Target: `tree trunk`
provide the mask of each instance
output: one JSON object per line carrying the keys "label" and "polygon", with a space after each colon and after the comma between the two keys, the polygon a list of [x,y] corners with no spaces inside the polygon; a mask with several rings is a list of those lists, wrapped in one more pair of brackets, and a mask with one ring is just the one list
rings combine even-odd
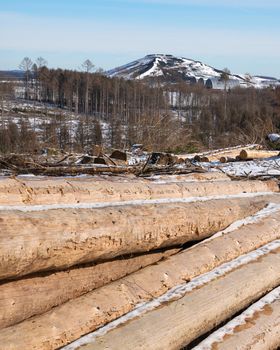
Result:
{"label": "tree trunk", "polygon": [[243,149],[242,151],[241,149],[239,156],[241,160],[254,159],[259,159],[264,158],[275,157],[279,155],[279,151],[264,151],[256,150],[258,151],[251,150],[247,150]]}
{"label": "tree trunk", "polygon": [[[230,181],[223,178],[213,177],[213,182],[207,182],[199,183],[199,181],[193,182],[194,178],[186,176],[182,176],[176,183],[154,183],[139,179],[135,179],[129,182],[119,180],[103,180],[98,178],[94,181],[90,181],[79,179],[57,179],[53,180],[49,179],[40,181],[29,179],[24,180],[7,178],[0,181],[0,205],[26,205],[28,209],[30,205],[34,205],[92,203],[109,203],[137,200],[156,200],[164,199],[177,200],[195,197],[199,201],[199,197],[216,196],[221,194],[228,195],[237,195],[245,192],[249,193],[264,192],[278,192],[278,185],[277,181]],[[207,176],[200,176],[201,180],[207,180]],[[179,181],[190,180],[187,182],[181,182]]]}
{"label": "tree trunk", "polygon": [[125,348],[130,349],[163,350],[161,349],[176,350],[181,349],[204,334],[210,331],[219,324],[225,321],[280,284],[280,253],[274,250],[272,253],[264,255],[261,260],[248,263],[229,273],[220,278],[215,279],[199,288],[193,290],[180,299],[166,304],[158,308],[132,320],[121,327],[117,327],[103,336],[97,337],[93,343],[83,346],[83,350],[88,350],[92,349],[97,350],[109,349],[120,350]]}
{"label": "tree trunk", "polygon": [[120,259],[91,266],[82,267],[51,274],[32,276],[32,277],[6,283],[0,285],[0,307],[1,311],[0,318],[0,329],[7,327],[20,322],[35,315],[41,314],[48,311],[55,306],[61,305],[69,300],[73,299],[121,278],[149,265],[156,263],[162,259],[177,253],[180,249],[170,249],[168,250],[129,258],[121,257]]}
{"label": "tree trunk", "polygon": [[0,275],[1,279],[25,275],[39,271],[46,271],[64,269],[77,264],[113,259],[118,256],[134,253],[140,253],[160,248],[178,246],[190,241],[196,241],[210,236],[214,233],[225,228],[231,223],[254,213],[264,206],[265,200],[261,198],[256,197],[252,198],[243,198],[207,201],[208,202],[138,205],[111,206],[100,209],[64,209],[29,211],[25,212],[11,211],[1,211],[0,234],[0,246],[1,256]]}
{"label": "tree trunk", "polygon": [[[134,309],[139,304],[149,301],[162,295],[175,286],[181,285],[200,275],[208,272],[216,267],[251,251],[279,237],[279,211],[271,216],[227,233],[201,243],[181,253],[175,255],[157,264],[150,266],[112,283],[53,309],[43,315],[32,318],[12,327],[4,329],[0,332],[1,349],[6,350],[11,342],[16,349],[31,348],[35,350],[53,350],[75,340],[83,335],[93,331]],[[153,341],[154,335],[165,331],[164,324],[159,325],[158,322],[167,322],[169,331],[164,334],[160,334],[166,343],[166,336],[180,327],[183,331],[183,337],[188,336],[189,330],[193,329],[193,322],[198,322],[198,330],[204,324],[203,332],[207,331],[206,327],[211,328],[213,319],[217,320],[216,316],[224,318],[220,322],[247,305],[268,288],[272,288],[280,283],[280,255],[275,253],[235,270],[224,277],[216,279],[202,287],[194,290],[183,299],[190,308],[186,311],[184,305],[171,304],[172,310],[168,309],[168,317],[158,317],[155,324],[157,328],[152,336],[148,336],[145,341]],[[182,317],[183,323],[177,321],[176,315],[182,311]],[[153,324],[149,323],[138,329],[146,330]],[[244,291],[248,297],[243,304]],[[197,333],[191,333],[192,337],[198,337]],[[170,321],[170,317],[175,317],[174,323]],[[193,295],[197,295],[197,300],[193,299]],[[166,344],[160,350],[170,346]],[[132,332],[127,339],[131,340]],[[123,348],[129,348],[128,343]]]}
{"label": "tree trunk", "polygon": [[209,349],[214,347],[218,350],[247,349],[261,350],[268,349],[279,349],[280,341],[280,287],[278,287],[251,306],[231,321],[204,340],[193,350],[204,349]]}

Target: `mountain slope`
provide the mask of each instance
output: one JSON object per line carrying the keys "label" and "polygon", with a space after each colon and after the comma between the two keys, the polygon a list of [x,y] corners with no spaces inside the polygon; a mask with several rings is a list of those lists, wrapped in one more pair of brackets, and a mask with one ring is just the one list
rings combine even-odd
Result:
{"label": "mountain slope", "polygon": [[152,77],[167,76],[173,74],[182,74],[182,76],[189,77],[197,76],[198,77],[208,78],[210,76],[219,76],[221,71],[215,69],[200,62],[189,59],[168,55],[152,54],[123,66],[113,69],[107,72],[108,75],[113,77],[114,76],[122,77],[128,79],[142,79],[146,77]]}
{"label": "mountain slope", "polygon": [[[153,54],[108,71],[106,74],[110,77],[120,77],[126,79],[142,79],[157,80],[161,82],[170,83],[180,82],[199,83],[211,88],[223,88],[224,86],[220,79],[222,71],[207,65],[199,61],[171,55],[157,54]],[[230,74],[228,83],[230,87],[239,86],[250,87],[248,86],[263,87],[273,85],[280,85],[279,81],[275,78],[259,77],[252,77],[249,83],[245,76],[240,75]]]}

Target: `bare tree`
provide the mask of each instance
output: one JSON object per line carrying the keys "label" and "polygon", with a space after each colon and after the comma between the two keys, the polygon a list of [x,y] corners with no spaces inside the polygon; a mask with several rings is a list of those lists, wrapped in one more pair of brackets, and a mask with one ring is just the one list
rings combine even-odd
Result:
{"label": "bare tree", "polygon": [[82,69],[83,68],[86,74],[85,91],[85,99],[84,110],[86,117],[86,141],[88,144],[89,140],[90,131],[89,114],[89,80],[90,74],[94,67],[93,63],[88,59],[87,60],[86,59],[82,65]]}
{"label": "bare tree", "polygon": [[14,89],[13,88],[13,84],[9,82],[0,82],[0,100],[1,106],[0,106],[2,118],[4,115],[4,102],[12,97]]}
{"label": "bare tree", "polygon": [[[225,76],[227,89],[217,90],[209,90],[197,85],[188,85],[184,83],[172,83],[168,87],[156,82],[153,87],[141,81],[125,80],[116,77],[110,78],[96,72],[88,73],[88,115],[79,116],[80,124],[72,128],[77,132],[69,132],[69,119],[63,119],[60,123],[46,124],[43,142],[47,145],[54,147],[59,147],[59,142],[62,146],[79,150],[89,148],[94,144],[104,144],[109,146],[120,147],[128,146],[134,143],[142,143],[151,150],[177,151],[182,150],[198,150],[203,147],[212,148],[218,148],[243,143],[262,140],[264,135],[269,132],[279,132],[280,108],[280,88],[259,90],[253,88],[247,89],[233,88],[229,93],[228,70],[222,75]],[[85,71],[73,71],[43,67],[40,74],[39,82],[41,98],[44,102],[55,103],[76,113],[85,112],[86,71],[90,71],[86,64]],[[17,147],[9,146],[8,139],[3,139],[3,149],[9,150]],[[101,135],[101,126],[107,130]],[[171,104],[170,94],[176,102]],[[5,117],[4,130],[7,125]],[[63,127],[67,121],[68,128]],[[37,139],[41,142],[41,136]]]}
{"label": "bare tree", "polygon": [[88,58],[87,61],[86,59],[82,65],[83,68],[86,73],[86,81],[85,98],[85,114],[88,115],[89,96],[89,73],[93,70],[94,66],[94,65]]}
{"label": "bare tree", "polygon": [[246,82],[247,86],[251,86],[250,85],[252,78],[251,74],[250,73],[246,73],[244,77],[244,78]]}
{"label": "bare tree", "polygon": [[39,70],[40,69],[43,67],[46,67],[48,64],[47,60],[46,60],[42,57],[38,57],[36,61],[36,64]]}
{"label": "bare tree", "polygon": [[230,78],[230,73],[231,73],[229,69],[225,67],[220,76],[220,80],[224,82],[224,122],[226,121],[227,117],[227,88],[228,82]]}
{"label": "bare tree", "polygon": [[39,91],[39,71],[38,67],[36,63],[35,62],[32,66],[32,70],[34,82],[35,88],[35,93],[34,95],[35,99],[40,100]]}
{"label": "bare tree", "polygon": [[19,68],[25,72],[25,98],[28,99],[29,99],[30,96],[29,91],[29,82],[31,73],[31,69],[33,65],[33,64],[32,60],[28,57],[25,57],[21,62],[19,66]]}
{"label": "bare tree", "polygon": [[220,75],[220,79],[224,84],[224,89],[227,90],[227,85],[230,77],[230,73],[231,73],[229,69],[228,68],[224,68]]}

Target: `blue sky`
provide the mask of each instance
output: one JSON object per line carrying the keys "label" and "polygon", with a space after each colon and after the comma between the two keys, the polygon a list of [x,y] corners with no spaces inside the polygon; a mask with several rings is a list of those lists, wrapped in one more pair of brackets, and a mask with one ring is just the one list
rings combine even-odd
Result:
{"label": "blue sky", "polygon": [[167,53],[200,60],[217,68],[228,67],[233,73],[244,73],[272,75],[280,78],[280,0],[116,0],[0,0],[0,69],[16,69],[23,56],[29,56],[34,59],[41,55],[48,60],[50,66],[77,69],[86,58],[91,59],[98,68],[109,69],[151,53]]}

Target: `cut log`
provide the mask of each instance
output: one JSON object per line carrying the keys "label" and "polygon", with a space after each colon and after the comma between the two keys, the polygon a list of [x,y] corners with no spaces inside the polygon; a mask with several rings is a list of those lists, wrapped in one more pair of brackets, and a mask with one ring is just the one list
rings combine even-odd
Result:
{"label": "cut log", "polygon": [[201,156],[197,155],[195,155],[193,159],[193,161],[197,162],[201,162]]}
{"label": "cut log", "polygon": [[169,153],[155,152],[153,152],[149,158],[149,160],[148,164],[155,165],[163,165],[167,166],[169,165],[176,164],[178,161],[178,157],[173,155]]}
{"label": "cut log", "polygon": [[254,213],[265,205],[265,197],[258,197],[214,200],[205,202],[140,205],[105,207],[101,209],[62,209],[25,212],[13,211],[1,211],[0,232],[0,250],[1,254],[0,275],[1,279],[19,276],[39,271],[64,269],[78,264],[110,259],[122,255],[145,252],[160,248],[176,246],[192,241],[201,240],[226,227],[234,221]]}
{"label": "cut log", "polygon": [[220,158],[220,162],[223,163],[234,162],[237,160],[235,158],[223,156]]}
{"label": "cut log", "polygon": [[222,157],[227,157],[234,158],[239,154],[242,149],[249,150],[253,148],[255,146],[251,146],[245,147],[240,146],[238,147],[234,147],[226,149],[222,149],[215,151],[210,151],[206,153],[204,153],[205,156],[206,154],[210,161],[215,161],[221,158]]}
{"label": "cut log", "polygon": [[91,266],[82,267],[60,272],[35,276],[15,281],[4,283],[0,285],[0,329],[20,322],[34,315],[41,314],[56,306],[78,297],[86,293],[132,273],[142,268],[157,262],[171,255],[178,253],[180,249],[169,249],[169,250],[128,258],[123,258]]}
{"label": "cut log", "polygon": [[0,180],[0,205],[37,204],[57,204],[80,203],[109,202],[132,200],[139,200],[167,198],[176,198],[199,197],[223,194],[228,195],[243,193],[264,192],[279,192],[277,181],[217,181],[205,182],[201,183],[197,182],[184,181],[184,177],[171,182],[164,178],[159,183],[151,181],[139,180],[131,179],[128,181],[121,180],[111,181],[99,179],[99,180],[64,179],[28,180],[18,180],[10,179]]}
{"label": "cut log", "polygon": [[107,164],[105,160],[101,155],[100,157],[98,157],[94,158],[94,162],[92,163],[96,164],[100,164],[107,165]]}
{"label": "cut log", "polygon": [[[197,154],[197,155],[202,156],[206,156],[208,157],[210,161],[215,161],[221,157],[223,156],[227,156],[234,157],[239,154],[242,149],[246,149],[245,150],[254,148],[257,146],[255,145],[250,145],[246,146],[237,146],[226,148],[216,150],[212,150],[205,152]],[[191,155],[189,154],[182,154],[179,156],[185,159],[189,159]],[[195,153],[194,157],[196,155]]]}
{"label": "cut log", "polygon": [[[181,253],[177,254],[158,264],[147,267],[131,275],[121,279],[53,309],[43,315],[34,317],[19,324],[0,331],[0,345],[12,343],[16,349],[24,348],[25,344],[31,345],[29,349],[52,350],[64,345],[131,311],[139,304],[160,296],[175,286],[183,284],[204,273],[208,272],[214,268],[243,254],[247,253],[280,236],[279,223],[279,211],[271,216],[249,225],[243,226],[237,230],[201,243]],[[280,273],[279,263],[275,260],[271,269]],[[275,279],[269,268],[265,268],[265,276]],[[254,272],[255,277],[261,284],[262,278],[259,272]],[[235,294],[235,288],[229,283],[228,288]],[[205,305],[207,309],[208,297],[217,294],[214,292],[205,299]],[[241,279],[241,286],[245,281]],[[194,309],[197,304],[193,304]]]}
{"label": "cut log", "polygon": [[279,155],[279,151],[272,151],[254,150],[247,150],[243,149],[242,151],[241,149],[239,156],[241,160],[256,159],[264,158],[275,157]]}
{"label": "cut log", "polygon": [[124,349],[131,350],[139,349],[152,350],[178,350],[187,345],[202,335],[210,331],[216,326],[229,318],[272,289],[279,285],[280,281],[280,251],[278,250],[264,256],[259,261],[251,262],[217,279],[212,281],[197,289],[193,290],[180,299],[172,302],[132,320],[124,325],[109,332],[103,336],[97,337],[93,343],[75,348],[78,350],[102,350],[109,349],[120,350]]}
{"label": "cut log", "polygon": [[226,158],[234,159],[238,156],[239,156],[241,149],[237,149],[239,150],[235,150],[228,152],[221,152],[216,154],[210,155],[208,157],[210,161],[216,161],[223,157]]}
{"label": "cut log", "polygon": [[210,350],[214,349],[219,350],[231,350],[236,349],[245,350],[262,350],[279,349],[280,343],[280,287],[278,287],[251,306],[224,326],[213,333],[192,350]]}
{"label": "cut log", "polygon": [[117,150],[115,150],[115,152],[114,150],[110,156],[110,158],[111,158],[124,161],[126,162],[127,160],[127,156],[126,152],[121,151]]}
{"label": "cut log", "polygon": [[246,325],[244,325],[244,329],[241,327],[235,331],[239,334],[234,334],[234,336],[227,339],[224,343],[216,345],[215,349],[220,350],[244,349],[259,350],[265,350],[280,349],[280,300],[267,307],[262,311],[260,313],[256,313],[255,318],[248,320]]}
{"label": "cut log", "polygon": [[251,146],[252,147],[236,147],[229,149],[222,149],[218,151],[211,151],[200,154],[199,155],[200,158],[206,155],[210,162],[215,161],[221,158],[226,158],[228,157],[234,159],[238,156],[239,157],[241,151],[245,151],[255,156],[252,158],[265,158],[278,156],[279,152],[280,151],[259,150]]}
{"label": "cut log", "polygon": [[132,173],[135,169],[128,167],[98,166],[87,167],[79,166],[60,166],[62,167],[57,167],[35,168],[18,168],[14,173],[21,174],[31,174],[45,176],[58,176],[58,177],[67,175],[72,176],[80,175],[81,174],[92,175],[105,173],[120,174]]}

